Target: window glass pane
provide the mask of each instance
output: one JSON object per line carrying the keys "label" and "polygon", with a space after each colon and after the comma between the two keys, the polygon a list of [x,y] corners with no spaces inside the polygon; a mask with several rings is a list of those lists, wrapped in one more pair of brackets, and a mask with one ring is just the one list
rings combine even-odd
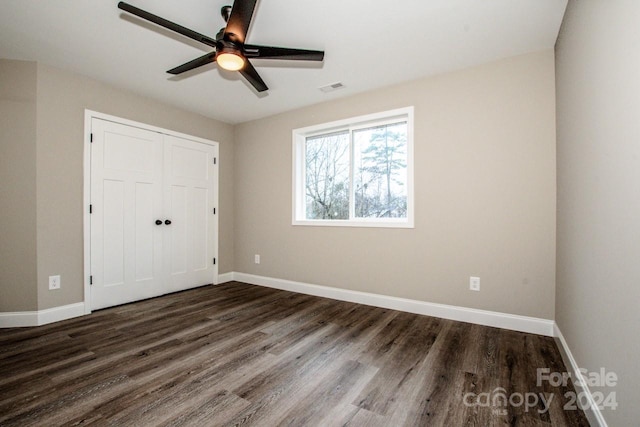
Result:
{"label": "window glass pane", "polygon": [[346,131],[338,133],[328,134],[306,138],[305,145],[305,176],[306,180],[305,197],[306,219],[349,219],[349,179],[350,171],[349,160],[350,156],[349,143],[349,133]]}
{"label": "window glass pane", "polygon": [[393,124],[373,127],[353,131],[354,147],[354,175],[355,203],[355,217],[362,218],[407,218],[407,122]]}

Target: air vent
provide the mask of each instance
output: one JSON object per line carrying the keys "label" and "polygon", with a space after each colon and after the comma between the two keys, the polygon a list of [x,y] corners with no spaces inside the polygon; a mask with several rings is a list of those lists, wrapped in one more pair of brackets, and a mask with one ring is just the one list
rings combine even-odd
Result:
{"label": "air vent", "polygon": [[345,87],[343,83],[339,82],[337,82],[319,88],[319,90],[325,93],[331,92]]}

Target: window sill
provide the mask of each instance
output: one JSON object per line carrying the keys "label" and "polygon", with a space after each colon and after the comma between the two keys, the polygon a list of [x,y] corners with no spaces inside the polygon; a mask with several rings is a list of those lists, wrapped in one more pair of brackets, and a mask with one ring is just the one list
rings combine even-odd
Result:
{"label": "window sill", "polygon": [[331,227],[350,227],[383,228],[406,228],[411,229],[415,228],[413,222],[408,220],[395,220],[381,221],[377,220],[373,221],[361,220],[357,221],[351,220],[296,220],[292,221],[292,226],[308,226]]}

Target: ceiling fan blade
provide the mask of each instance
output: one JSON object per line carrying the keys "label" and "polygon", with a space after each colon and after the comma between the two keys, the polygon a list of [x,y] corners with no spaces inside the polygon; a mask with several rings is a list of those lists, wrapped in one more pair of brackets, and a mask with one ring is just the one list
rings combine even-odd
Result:
{"label": "ceiling fan blade", "polygon": [[224,38],[235,42],[244,43],[246,36],[257,1],[258,0],[235,0],[224,33]]}
{"label": "ceiling fan blade", "polygon": [[268,90],[267,86],[251,63],[247,60],[245,60],[245,66],[239,71],[254,87],[258,92],[262,92]]}
{"label": "ceiling fan blade", "polygon": [[118,8],[151,22],[173,31],[190,38],[216,48],[216,40],[212,38],[194,31],[153,14],[121,1],[118,4]]}
{"label": "ceiling fan blade", "polygon": [[167,71],[167,73],[177,75],[185,72],[208,64],[216,61],[216,52],[210,52],[200,57],[179,66]]}
{"label": "ceiling fan blade", "polygon": [[254,58],[293,60],[323,61],[324,56],[324,51],[310,50],[267,46],[251,45],[244,45],[244,52],[247,57]]}

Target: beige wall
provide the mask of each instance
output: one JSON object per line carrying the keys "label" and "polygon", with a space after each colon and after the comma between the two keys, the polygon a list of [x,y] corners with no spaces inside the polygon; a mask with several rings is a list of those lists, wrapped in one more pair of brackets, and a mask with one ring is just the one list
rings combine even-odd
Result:
{"label": "beige wall", "polygon": [[604,416],[611,427],[637,425],[640,418],[640,408],[637,403],[640,374],[638,367],[640,319],[639,305],[640,297],[640,32],[640,2],[631,0],[611,2],[570,1],[557,45],[558,173],[558,208],[556,320],[579,366],[595,372],[602,368],[617,373],[620,381],[615,389],[594,389],[603,392],[615,391],[619,407],[614,411],[605,409]]}
{"label": "beige wall", "polygon": [[[305,108],[236,126],[235,143],[235,269],[241,272],[407,298],[551,319],[554,315],[555,245],[555,101],[553,50],[529,54]],[[415,229],[397,229],[291,226],[292,129],[411,105],[415,106]],[[470,275],[481,276],[482,290],[478,293],[467,290]],[[253,264],[254,254],[261,254],[261,265]]]}
{"label": "beige wall", "polygon": [[35,169],[36,157],[36,64],[32,62],[0,60],[0,312],[21,311],[32,311],[37,309],[36,276],[36,173]]}

